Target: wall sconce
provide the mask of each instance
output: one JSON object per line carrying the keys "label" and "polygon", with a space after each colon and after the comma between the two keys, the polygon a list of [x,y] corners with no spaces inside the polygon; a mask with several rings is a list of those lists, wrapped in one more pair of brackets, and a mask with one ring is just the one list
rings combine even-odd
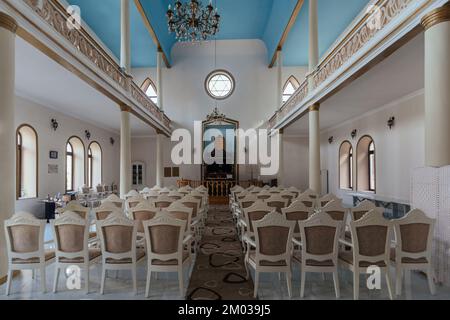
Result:
{"label": "wall sconce", "polygon": [[351,136],[353,140],[357,135],[357,130],[355,129],[351,132]]}
{"label": "wall sconce", "polygon": [[387,124],[390,130],[392,129],[392,128],[395,124],[395,117],[391,117],[387,122]]}
{"label": "wall sconce", "polygon": [[332,135],[331,138],[330,136],[328,140],[329,144],[332,144],[334,140],[334,138]]}
{"label": "wall sconce", "polygon": [[51,119],[51,124],[54,131],[56,131],[58,129],[59,125],[59,124],[56,119]]}
{"label": "wall sconce", "polygon": [[110,141],[111,145],[114,145],[115,141],[113,137],[110,137]]}
{"label": "wall sconce", "polygon": [[91,132],[90,134],[89,130],[85,130],[85,135],[88,140],[90,140],[91,136]]}

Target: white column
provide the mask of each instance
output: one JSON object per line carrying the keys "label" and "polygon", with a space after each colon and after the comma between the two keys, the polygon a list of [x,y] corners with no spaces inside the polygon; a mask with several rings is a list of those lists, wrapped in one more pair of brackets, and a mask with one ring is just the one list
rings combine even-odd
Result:
{"label": "white column", "polygon": [[315,105],[309,108],[309,188],[317,193],[321,194],[321,188],[320,167],[321,163],[320,154],[320,126],[319,109],[319,105]]}
{"label": "white column", "polygon": [[162,134],[158,131],[157,133],[156,146],[156,185],[159,187],[163,187],[164,170],[163,155],[163,143],[164,135]]}
{"label": "white column", "polygon": [[279,171],[277,181],[278,179],[278,186],[288,187],[285,185],[284,176],[284,146],[283,137],[284,135],[283,130],[280,130],[279,133]]}
{"label": "white column", "polygon": [[14,19],[0,11],[0,182],[0,275],[2,279],[7,273],[7,264],[5,236],[3,225],[3,221],[11,217],[15,211],[16,192],[15,141],[15,122],[14,118],[15,106],[15,97],[14,93],[15,85],[15,34],[17,25]]}
{"label": "white column", "polygon": [[129,108],[125,106],[121,106],[121,130],[120,134],[121,138],[120,143],[120,197],[123,198],[131,190],[132,182],[131,154],[131,138],[130,119],[130,115]]}
{"label": "white column", "polygon": [[163,54],[161,49],[158,49],[157,56],[157,85],[156,83],[157,89],[157,103],[160,110],[162,111],[164,110],[163,101],[163,84],[162,86],[163,79],[162,75],[163,61]]}
{"label": "white column", "polygon": [[[321,194],[321,187],[320,168],[321,164],[320,153],[320,124],[319,111],[320,105],[316,104],[309,108],[309,188],[317,193]],[[308,83],[310,91],[313,91],[313,77],[311,76],[318,64],[319,59],[318,48],[318,21],[317,0],[310,0],[309,7],[309,72]]]}
{"label": "white column", "polygon": [[440,167],[450,165],[450,72],[450,2],[446,5],[432,12],[423,19],[422,23],[425,28],[425,149],[425,158],[426,166],[435,167]]}
{"label": "white column", "polygon": [[277,54],[277,101],[276,112],[281,109],[281,108],[283,104],[283,96],[282,98],[283,92],[283,72],[282,68],[283,66],[283,62],[282,58],[283,58],[281,49],[278,49]]}
{"label": "white column", "polygon": [[131,56],[130,51],[131,53],[130,30],[130,5],[129,0],[121,0],[121,46],[120,65],[129,75],[131,67]]}

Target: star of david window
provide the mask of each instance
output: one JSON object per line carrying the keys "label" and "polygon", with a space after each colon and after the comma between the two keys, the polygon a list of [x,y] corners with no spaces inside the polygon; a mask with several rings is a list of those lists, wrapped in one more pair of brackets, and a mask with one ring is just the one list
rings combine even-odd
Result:
{"label": "star of david window", "polygon": [[228,72],[224,70],[216,70],[209,74],[206,79],[205,84],[205,88],[207,93],[213,98],[219,100],[223,100],[229,97],[233,94],[235,88],[235,84],[233,76]]}

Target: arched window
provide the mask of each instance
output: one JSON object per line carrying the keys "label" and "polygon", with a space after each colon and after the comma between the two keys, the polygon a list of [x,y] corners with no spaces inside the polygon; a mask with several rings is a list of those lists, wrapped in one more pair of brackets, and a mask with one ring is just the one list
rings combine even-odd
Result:
{"label": "arched window", "polygon": [[341,145],[339,152],[339,181],[340,189],[344,189],[353,190],[353,147],[349,141],[344,141]]}
{"label": "arched window", "polygon": [[156,87],[152,80],[149,78],[147,78],[143,83],[141,86],[141,88],[152,101],[153,102],[156,104],[157,104],[157,92]]}
{"label": "arched window", "polygon": [[35,129],[28,125],[22,125],[17,129],[16,150],[16,169],[17,173],[16,178],[16,195],[17,199],[23,199],[38,198],[38,137]]}
{"label": "arched window", "polygon": [[88,152],[88,185],[91,189],[102,183],[102,150],[98,142],[93,142],[89,145]]}
{"label": "arched window", "polygon": [[375,144],[373,139],[369,136],[364,136],[359,140],[357,150],[357,186],[359,191],[363,191],[376,192],[376,161]]}
{"label": "arched window", "polygon": [[73,191],[77,190],[82,187],[85,183],[85,148],[83,143],[81,139],[75,136],[69,139],[66,145],[66,191]]}
{"label": "arched window", "polygon": [[283,103],[287,102],[289,99],[295,92],[300,86],[299,82],[298,81],[294,76],[290,76],[283,88]]}

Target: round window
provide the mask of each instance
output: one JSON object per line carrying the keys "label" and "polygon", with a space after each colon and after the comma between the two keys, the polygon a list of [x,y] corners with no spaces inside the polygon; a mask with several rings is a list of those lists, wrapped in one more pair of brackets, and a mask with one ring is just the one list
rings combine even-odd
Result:
{"label": "round window", "polygon": [[235,86],[234,78],[230,73],[224,70],[216,70],[209,74],[206,79],[205,84],[205,88],[207,93],[213,98],[218,100],[222,100],[227,98],[233,94]]}

